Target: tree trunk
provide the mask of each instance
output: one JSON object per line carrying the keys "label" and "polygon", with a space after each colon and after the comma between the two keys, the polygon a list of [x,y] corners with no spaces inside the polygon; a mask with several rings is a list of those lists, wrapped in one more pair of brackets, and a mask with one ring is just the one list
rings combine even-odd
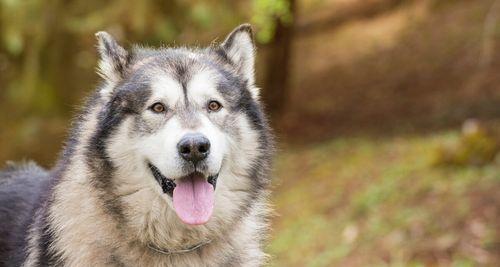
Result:
{"label": "tree trunk", "polygon": [[[291,57],[291,48],[294,30],[294,22],[285,24],[278,18],[276,18],[276,28],[275,35],[272,42],[268,45],[266,63],[266,73],[264,78],[263,99],[267,106],[267,109],[273,119],[281,115],[285,109],[289,94],[289,76]],[[292,16],[295,20],[295,0],[290,0],[290,11]]]}

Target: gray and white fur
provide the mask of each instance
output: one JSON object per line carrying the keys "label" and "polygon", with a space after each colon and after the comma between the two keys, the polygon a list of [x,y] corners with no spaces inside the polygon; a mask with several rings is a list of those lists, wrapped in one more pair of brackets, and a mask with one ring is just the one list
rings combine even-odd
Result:
{"label": "gray and white fur", "polygon": [[[260,266],[267,261],[263,246],[267,234],[270,211],[267,201],[269,193],[271,158],[273,154],[273,141],[266,117],[263,112],[258,89],[254,83],[254,66],[255,50],[251,27],[245,24],[236,28],[221,44],[202,49],[178,48],[149,49],[136,46],[127,51],[108,34],[102,31],[96,34],[100,56],[99,73],[103,79],[102,84],[88,100],[74,122],[69,137],[57,163],[52,170],[44,170],[33,163],[11,164],[0,173],[0,266]],[[189,225],[182,222],[174,211],[171,196],[164,190],[150,167],[155,166],[163,178],[174,182],[195,171],[206,177],[218,175],[217,184],[215,188],[213,213],[209,221],[201,225]],[[210,153],[199,163],[188,162],[179,155],[178,144],[186,134],[201,134],[210,141]],[[206,107],[214,101],[220,105],[220,109],[212,110]],[[165,110],[153,108],[159,102]]]}

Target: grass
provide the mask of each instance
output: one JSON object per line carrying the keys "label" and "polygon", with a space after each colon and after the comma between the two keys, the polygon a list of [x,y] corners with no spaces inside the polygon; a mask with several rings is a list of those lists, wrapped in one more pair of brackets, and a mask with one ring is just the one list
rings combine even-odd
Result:
{"label": "grass", "polygon": [[273,238],[268,250],[274,256],[270,266],[485,266],[494,266],[500,263],[500,162],[481,167],[435,167],[433,163],[438,145],[460,139],[456,131],[426,136],[402,136],[385,139],[371,138],[344,138],[309,146],[282,151],[276,165],[277,186],[274,201],[278,215],[273,222]]}

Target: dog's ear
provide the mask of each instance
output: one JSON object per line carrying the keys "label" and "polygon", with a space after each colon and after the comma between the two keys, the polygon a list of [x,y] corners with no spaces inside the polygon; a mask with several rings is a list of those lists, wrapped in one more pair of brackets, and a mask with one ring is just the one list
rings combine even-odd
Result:
{"label": "dog's ear", "polygon": [[103,31],[98,31],[95,35],[99,44],[97,45],[100,58],[98,69],[98,74],[104,79],[111,84],[114,84],[122,79],[127,68],[130,60],[129,52],[119,45],[115,39],[108,33]]}
{"label": "dog's ear", "polygon": [[254,71],[255,57],[255,46],[252,28],[250,24],[242,24],[234,29],[226,38],[224,42],[220,46],[220,47],[239,73],[247,80],[252,95],[257,96],[258,94],[258,89],[254,87],[255,77]]}

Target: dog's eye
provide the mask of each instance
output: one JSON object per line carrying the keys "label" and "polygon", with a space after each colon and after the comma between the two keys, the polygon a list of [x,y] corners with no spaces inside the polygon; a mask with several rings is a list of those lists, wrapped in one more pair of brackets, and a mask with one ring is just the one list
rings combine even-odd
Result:
{"label": "dog's eye", "polygon": [[208,109],[211,111],[219,111],[222,107],[222,105],[217,101],[213,101],[215,100],[208,102]]}
{"label": "dog's eye", "polygon": [[158,113],[160,113],[165,112],[166,108],[162,103],[156,102],[158,103],[153,104],[150,108],[153,112]]}

